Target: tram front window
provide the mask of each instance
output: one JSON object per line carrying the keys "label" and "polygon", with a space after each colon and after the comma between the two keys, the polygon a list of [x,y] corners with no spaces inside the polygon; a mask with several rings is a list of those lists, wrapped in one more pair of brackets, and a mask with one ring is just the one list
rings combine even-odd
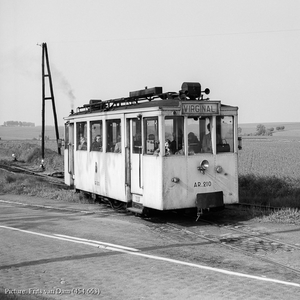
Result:
{"label": "tram front window", "polygon": [[156,155],[160,154],[159,153],[159,147],[158,128],[158,120],[157,116],[152,118],[144,118],[144,136],[145,142],[144,144],[145,150],[144,154],[151,155],[155,154]]}
{"label": "tram front window", "polygon": [[183,117],[166,117],[165,120],[165,156],[177,154],[178,155],[184,155],[184,144],[183,146],[184,138],[183,134],[184,130],[184,121]]}
{"label": "tram front window", "polygon": [[211,133],[211,129],[212,117],[208,117],[204,118],[188,118],[188,131],[187,129],[188,135],[188,155],[193,155],[201,153],[212,153]]}
{"label": "tram front window", "polygon": [[217,136],[221,136],[219,141],[217,141],[217,153],[226,152],[233,152],[234,150],[234,120],[233,116],[219,116],[221,117],[217,117],[216,122],[217,120]]}

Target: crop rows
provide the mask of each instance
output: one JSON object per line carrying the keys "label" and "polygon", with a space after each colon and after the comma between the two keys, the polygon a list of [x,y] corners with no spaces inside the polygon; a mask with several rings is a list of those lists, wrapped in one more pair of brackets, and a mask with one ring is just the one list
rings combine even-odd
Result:
{"label": "crop rows", "polygon": [[239,151],[239,175],[246,175],[251,174],[259,176],[266,176],[270,177],[274,176],[280,178],[289,178],[294,180],[300,180],[300,141],[296,139],[267,139],[261,140],[243,139],[243,149]]}

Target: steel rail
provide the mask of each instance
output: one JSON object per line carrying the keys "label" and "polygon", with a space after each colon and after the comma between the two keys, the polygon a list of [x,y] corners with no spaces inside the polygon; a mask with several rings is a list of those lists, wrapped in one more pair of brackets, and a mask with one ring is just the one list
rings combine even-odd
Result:
{"label": "steel rail", "polygon": [[[249,251],[243,249],[239,247],[233,246],[225,243],[221,241],[217,238],[210,238],[202,234],[189,230],[184,227],[179,225],[175,225],[167,222],[165,224],[172,228],[179,230],[181,230],[186,233],[195,235],[201,238],[209,241],[219,245],[223,247],[231,249],[242,253],[253,258],[256,258],[268,263],[269,263],[282,267],[291,271],[299,275],[300,275],[300,270],[289,266],[268,258],[266,258],[258,254],[253,254]],[[214,225],[212,222],[207,222],[207,224]],[[215,225],[219,227],[218,223]],[[281,242],[275,241],[279,244]]]}

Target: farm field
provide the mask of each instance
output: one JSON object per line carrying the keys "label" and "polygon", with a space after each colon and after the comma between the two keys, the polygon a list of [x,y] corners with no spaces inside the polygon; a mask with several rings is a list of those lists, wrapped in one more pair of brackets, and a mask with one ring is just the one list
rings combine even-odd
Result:
{"label": "farm field", "polygon": [[286,136],[282,137],[254,138],[243,138],[243,149],[239,151],[239,175],[247,175],[251,174],[259,176],[274,176],[280,178],[287,178],[300,180],[300,137],[293,137]]}
{"label": "farm field", "polygon": [[[42,131],[42,127],[41,126],[31,127],[10,127],[0,126],[0,138],[3,140],[30,140],[39,139],[39,135],[40,135]],[[51,139],[56,139],[55,127],[53,126],[45,126],[45,136],[47,136]],[[64,127],[60,126],[59,127],[59,137],[63,139],[64,133]]]}

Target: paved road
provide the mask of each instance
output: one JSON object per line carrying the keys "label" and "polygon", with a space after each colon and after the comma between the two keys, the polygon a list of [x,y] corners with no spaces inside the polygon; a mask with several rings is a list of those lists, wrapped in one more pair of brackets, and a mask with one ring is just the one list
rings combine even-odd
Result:
{"label": "paved road", "polygon": [[[180,232],[172,231],[160,224],[151,224],[145,220],[127,214],[117,213],[102,205],[63,203],[42,199],[1,195],[0,200],[0,251],[1,255],[0,268],[0,299],[71,299],[300,299],[300,278],[296,276],[289,278],[284,274],[277,275],[273,268],[259,261],[254,261],[238,253],[234,253],[230,250],[218,249],[216,245],[197,238],[191,239]],[[265,276],[269,274],[275,274],[273,277]]]}

